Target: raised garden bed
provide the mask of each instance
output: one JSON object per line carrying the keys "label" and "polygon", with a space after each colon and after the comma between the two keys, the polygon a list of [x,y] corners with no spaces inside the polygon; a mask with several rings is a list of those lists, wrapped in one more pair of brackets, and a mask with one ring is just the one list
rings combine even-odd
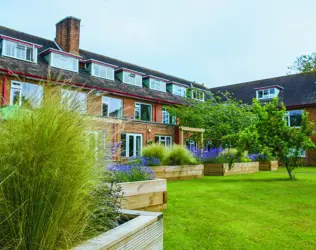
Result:
{"label": "raised garden bed", "polygon": [[102,250],[109,249],[107,250],[122,249],[152,249],[163,250],[163,217],[162,213],[154,212],[133,211],[129,210],[122,210],[122,214],[131,217],[129,221],[107,232],[98,236],[73,249],[76,250]]}
{"label": "raised garden bed", "polygon": [[205,165],[202,164],[198,165],[188,165],[170,166],[166,166],[152,167],[152,168],[155,173],[157,178],[165,179],[169,181],[174,180],[188,180],[192,179],[201,178],[203,177],[203,172],[204,166]]}
{"label": "raised garden bed", "polygon": [[273,171],[278,169],[278,161],[260,161],[259,164],[259,170],[262,171]]}
{"label": "raised garden bed", "polygon": [[207,176],[223,176],[241,174],[245,174],[254,173],[259,171],[259,162],[245,162],[243,163],[234,163],[231,169],[229,169],[229,164],[227,163],[222,163],[224,164],[218,163],[210,163],[204,164],[204,175]]}
{"label": "raised garden bed", "polygon": [[124,197],[122,201],[122,208],[125,209],[135,210],[156,211],[162,211],[166,208],[167,204],[167,187],[166,180],[162,179],[154,179],[156,180],[151,180],[131,182],[117,183],[121,186]]}

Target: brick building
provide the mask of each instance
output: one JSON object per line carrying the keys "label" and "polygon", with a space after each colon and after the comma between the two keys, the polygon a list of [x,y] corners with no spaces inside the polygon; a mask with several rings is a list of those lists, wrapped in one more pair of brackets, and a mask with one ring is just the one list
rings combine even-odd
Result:
{"label": "brick building", "polygon": [[91,116],[94,121],[90,131],[94,133],[105,133],[111,135],[111,139],[115,142],[122,140],[122,155],[128,157],[138,156],[143,146],[151,140],[168,146],[173,142],[177,143],[178,134],[175,117],[171,117],[164,108],[165,105],[183,104],[184,97],[189,97],[203,102],[208,89],[202,85],[143,67],[80,49],[80,19],[73,17],[67,17],[56,24],[56,37],[53,41],[0,26],[0,93],[1,107],[13,105],[20,105],[32,96],[31,106],[39,105],[45,93],[46,84],[38,84],[46,80],[51,80],[68,88],[61,90],[61,98],[70,97],[78,102],[83,113]]}
{"label": "brick building", "polygon": [[[289,126],[294,127],[299,127],[301,122],[302,110],[304,110],[309,113],[309,119],[315,122],[316,120],[316,72],[309,72],[311,73],[306,73],[290,75],[267,79],[235,84],[221,87],[211,88],[211,92],[215,93],[219,91],[224,92],[228,91],[230,93],[238,100],[242,100],[244,103],[251,104],[253,99],[255,98],[259,100],[263,103],[277,97],[285,104],[287,110],[286,119]],[[302,157],[306,158],[306,164],[316,166],[316,150],[310,150],[307,152],[302,152]],[[316,141],[316,133],[312,138],[315,143]]]}

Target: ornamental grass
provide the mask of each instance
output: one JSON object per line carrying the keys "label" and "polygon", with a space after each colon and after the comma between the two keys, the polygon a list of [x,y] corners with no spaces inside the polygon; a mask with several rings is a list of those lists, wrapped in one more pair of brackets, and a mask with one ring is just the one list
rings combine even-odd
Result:
{"label": "ornamental grass", "polygon": [[60,88],[57,87],[50,91],[45,91],[45,97],[40,108],[33,110],[18,108],[5,120],[0,120],[0,146],[1,150],[0,165],[0,249],[68,249],[75,246],[93,234],[98,225],[93,225],[96,220],[94,216],[100,206],[100,201],[93,196],[101,183],[101,169],[97,163],[95,150],[87,141],[85,130],[86,122],[74,104],[71,110],[68,104],[60,102]]}

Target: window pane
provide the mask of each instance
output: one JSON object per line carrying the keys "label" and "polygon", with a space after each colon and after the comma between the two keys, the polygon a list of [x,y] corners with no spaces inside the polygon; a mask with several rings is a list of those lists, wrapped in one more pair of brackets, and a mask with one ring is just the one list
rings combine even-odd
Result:
{"label": "window pane", "polygon": [[155,136],[155,143],[159,143],[159,136]]}
{"label": "window pane", "polygon": [[133,135],[129,135],[127,139],[128,139],[129,150],[128,153],[128,157],[133,157],[134,155],[134,137]]}
{"label": "window pane", "polygon": [[122,157],[126,157],[126,135],[127,134],[123,133],[121,135],[121,155]]}
{"label": "window pane", "polygon": [[137,157],[141,155],[141,136],[137,135],[136,138],[136,152],[135,156]]}
{"label": "window pane", "polygon": [[107,117],[108,115],[108,104],[106,103],[102,103],[102,115],[103,117]]}
{"label": "window pane", "polygon": [[166,144],[167,146],[171,146],[172,144],[172,140],[170,136],[169,135],[166,139]]}
{"label": "window pane", "polygon": [[10,104],[13,105],[20,105],[20,94],[21,90],[19,89],[15,89],[11,88]]}
{"label": "window pane", "polygon": [[53,67],[57,67],[63,69],[77,72],[78,70],[78,59],[64,55],[53,53],[51,53],[53,58],[52,59],[52,65]]}
{"label": "window pane", "polygon": [[141,120],[146,121],[151,121],[151,105],[141,104]]}
{"label": "window pane", "polygon": [[43,86],[39,85],[31,84],[27,83],[23,83],[22,86],[22,92],[21,101],[21,105],[25,105],[25,106],[34,108],[39,107],[42,101],[43,95]]}
{"label": "window pane", "polygon": [[292,111],[288,112],[290,113],[290,126],[293,127],[299,127],[301,125],[302,117],[302,111],[298,110],[300,111]]}
{"label": "window pane", "polygon": [[261,90],[259,91],[258,92],[258,97],[259,99],[263,98],[263,91]]}
{"label": "window pane", "polygon": [[136,103],[135,104],[135,119],[141,119],[140,111],[141,107],[140,109],[140,104]]}
{"label": "window pane", "polygon": [[70,109],[74,109],[80,111],[78,112],[84,113],[86,112],[87,94],[83,92],[79,92],[75,91],[62,89],[62,102],[65,102],[68,106]]}
{"label": "window pane", "polygon": [[108,106],[109,112],[109,116],[111,117],[118,118],[122,118],[122,100],[120,99],[113,98],[109,98],[109,108]]}

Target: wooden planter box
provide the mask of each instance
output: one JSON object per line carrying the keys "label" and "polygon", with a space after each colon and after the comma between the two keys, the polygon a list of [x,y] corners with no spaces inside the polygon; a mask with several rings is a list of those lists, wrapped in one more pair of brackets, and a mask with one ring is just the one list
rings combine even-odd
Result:
{"label": "wooden planter box", "polygon": [[122,210],[122,214],[132,217],[132,219],[125,223],[105,233],[98,236],[73,249],[76,250],[99,250],[130,249],[135,249],[139,250],[148,249],[152,249],[163,250],[163,217],[162,213],[152,212],[147,212],[126,210]]}
{"label": "wooden planter box", "polygon": [[260,161],[259,164],[259,170],[262,171],[273,171],[278,169],[278,161]]}
{"label": "wooden planter box", "polygon": [[162,179],[157,179],[153,180],[120,183],[117,184],[121,186],[123,194],[122,207],[124,209],[136,210],[155,211],[162,211],[166,208],[167,204],[167,187],[166,180]]}
{"label": "wooden planter box", "polygon": [[232,175],[243,174],[254,173],[259,171],[259,162],[247,162],[245,163],[234,163],[232,167],[233,168],[229,170],[229,164],[227,163],[222,164],[218,163],[212,163],[204,164],[204,175],[207,176],[223,176]]}
{"label": "wooden planter box", "polygon": [[192,179],[201,178],[203,177],[203,172],[204,166],[205,165],[202,164],[198,165],[190,165],[170,166],[166,166],[152,167],[152,168],[155,173],[157,178],[165,179],[169,181],[174,180],[188,180]]}

